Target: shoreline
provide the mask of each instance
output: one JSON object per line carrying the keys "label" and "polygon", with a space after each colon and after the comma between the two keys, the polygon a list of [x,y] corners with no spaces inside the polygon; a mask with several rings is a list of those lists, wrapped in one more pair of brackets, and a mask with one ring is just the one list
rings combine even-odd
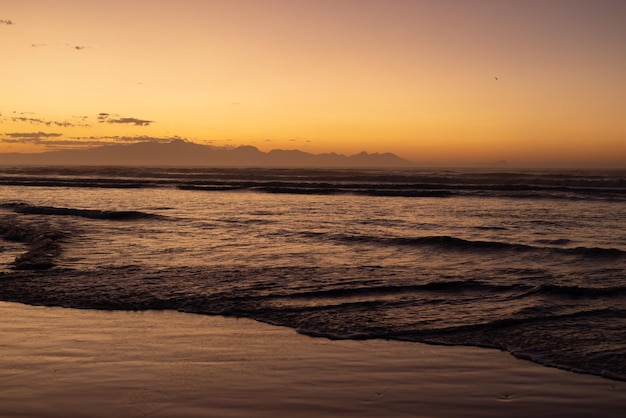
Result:
{"label": "shoreline", "polygon": [[273,326],[252,320],[181,313],[174,311],[105,311],[33,306],[0,301],[0,331],[3,337],[0,347],[0,415],[4,417],[23,416],[108,417],[112,416],[187,417],[213,416],[230,417],[270,416],[274,417],[307,416],[368,417],[391,416],[465,417],[590,416],[621,417],[626,404],[626,383],[539,365],[497,350],[474,347],[429,345],[420,343],[378,340],[331,340],[300,335],[293,329]]}

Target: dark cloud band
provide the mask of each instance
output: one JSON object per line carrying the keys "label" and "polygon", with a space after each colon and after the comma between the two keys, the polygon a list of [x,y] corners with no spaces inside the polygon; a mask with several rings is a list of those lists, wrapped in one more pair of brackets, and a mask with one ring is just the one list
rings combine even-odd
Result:
{"label": "dark cloud band", "polygon": [[148,126],[154,122],[154,121],[135,118],[129,117],[117,117],[117,115],[113,116],[107,113],[99,113],[98,116],[98,120],[100,123],[121,124],[129,124],[137,126]]}
{"label": "dark cloud band", "polygon": [[37,140],[48,138],[53,138],[62,136],[62,133],[46,133],[39,131],[41,132],[19,133],[5,133],[7,137],[15,139],[32,140],[39,139]]}
{"label": "dark cloud band", "polygon": [[14,122],[20,122],[32,124],[39,124],[49,126],[66,127],[64,128],[71,127],[91,127],[87,124],[78,124],[67,121],[50,121],[38,118],[17,117],[13,117],[12,120]]}
{"label": "dark cloud band", "polygon": [[5,138],[0,139],[0,142],[4,143],[21,144],[44,144],[48,145],[50,141],[54,141],[57,138],[62,137],[62,133],[48,133],[39,131],[41,132],[20,132],[6,133],[4,134]]}
{"label": "dark cloud band", "polygon": [[47,133],[41,132],[23,132],[7,133],[1,134],[5,137],[0,139],[0,143],[40,144],[49,147],[59,146],[86,147],[126,143],[150,142],[155,143],[168,143],[178,140],[186,140],[178,136],[168,137],[136,136],[100,136],[78,137],[72,137],[68,139],[59,139],[64,135],[60,133]]}

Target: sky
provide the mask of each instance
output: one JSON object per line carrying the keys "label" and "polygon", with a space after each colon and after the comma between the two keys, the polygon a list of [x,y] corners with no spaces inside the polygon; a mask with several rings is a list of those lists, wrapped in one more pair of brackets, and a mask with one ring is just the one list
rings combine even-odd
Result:
{"label": "sky", "polygon": [[168,141],[174,138],[218,146],[254,145],[263,151],[274,149],[297,149],[314,153],[392,152],[417,163],[447,165],[482,165],[504,160],[513,166],[626,167],[626,0],[79,0],[1,0],[0,19],[0,152],[34,152],[138,141]]}

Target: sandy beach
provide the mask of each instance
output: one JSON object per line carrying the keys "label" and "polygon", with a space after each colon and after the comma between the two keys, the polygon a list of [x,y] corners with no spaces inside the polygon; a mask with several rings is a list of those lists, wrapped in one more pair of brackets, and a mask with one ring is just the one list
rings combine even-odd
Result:
{"label": "sandy beach", "polygon": [[507,353],[471,347],[447,347],[389,341],[332,341],[299,335],[294,330],[262,324],[251,320],[187,314],[169,311],[117,312],[40,307],[0,302],[0,370],[0,416],[7,417],[292,417],[383,417],[556,417],[621,416],[626,405],[626,383],[544,367],[514,358]]}

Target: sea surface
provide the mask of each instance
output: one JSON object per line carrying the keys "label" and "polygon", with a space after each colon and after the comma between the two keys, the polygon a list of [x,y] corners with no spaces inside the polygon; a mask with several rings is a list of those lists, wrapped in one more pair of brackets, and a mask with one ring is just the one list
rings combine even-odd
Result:
{"label": "sea surface", "polygon": [[102,168],[0,167],[0,300],[40,305],[117,310],[171,309],[191,313],[247,317],[272,324],[291,327],[305,334],[336,339],[387,339],[455,345],[475,345],[499,349],[544,365],[626,381],[626,172],[596,171],[456,170],[340,170],[164,168]]}

